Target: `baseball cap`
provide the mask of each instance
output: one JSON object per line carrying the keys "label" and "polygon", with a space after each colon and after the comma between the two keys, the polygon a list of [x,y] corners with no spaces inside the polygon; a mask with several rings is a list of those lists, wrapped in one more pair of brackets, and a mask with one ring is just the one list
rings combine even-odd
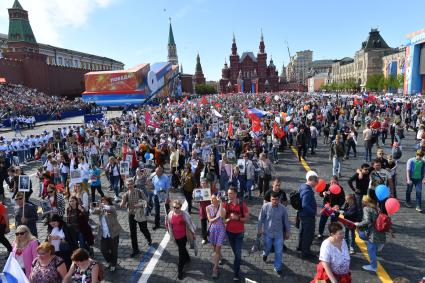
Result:
{"label": "baseball cap", "polygon": [[318,174],[314,171],[311,171],[311,170],[307,172],[306,176],[306,180],[308,181],[310,177],[314,176],[318,178]]}

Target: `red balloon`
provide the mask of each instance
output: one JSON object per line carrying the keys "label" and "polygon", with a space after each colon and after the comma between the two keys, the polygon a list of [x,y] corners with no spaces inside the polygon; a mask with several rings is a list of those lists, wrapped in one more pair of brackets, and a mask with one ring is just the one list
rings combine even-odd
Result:
{"label": "red balloon", "polygon": [[330,186],[329,191],[333,194],[337,195],[337,194],[341,193],[341,187],[339,185],[335,184],[334,184]]}
{"label": "red balloon", "polygon": [[374,129],[379,129],[380,127],[381,126],[379,121],[374,121],[371,123],[371,127]]}
{"label": "red balloon", "polygon": [[400,206],[400,202],[395,198],[388,198],[385,203],[385,207],[388,213],[388,214],[392,215],[396,213],[399,210]]}
{"label": "red balloon", "polygon": [[180,124],[181,121],[179,117],[176,117],[175,119],[175,123],[178,124]]}
{"label": "red balloon", "polygon": [[316,190],[316,192],[320,193],[324,191],[326,186],[326,181],[323,179],[319,179],[318,183],[315,188]]}

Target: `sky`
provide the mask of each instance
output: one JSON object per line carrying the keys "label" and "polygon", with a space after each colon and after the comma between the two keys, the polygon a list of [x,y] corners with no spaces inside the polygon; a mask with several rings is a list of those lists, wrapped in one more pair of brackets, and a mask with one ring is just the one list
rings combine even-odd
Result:
{"label": "sky", "polygon": [[[229,61],[233,33],[235,34],[239,55],[246,51],[258,52],[261,29],[263,33],[268,59],[272,58],[280,73],[283,64],[287,64],[289,60],[287,41],[291,56],[297,51],[309,49],[313,51],[313,60],[352,57],[367,37],[371,28],[378,28],[388,45],[395,47],[405,44],[408,33],[424,28],[423,13],[425,6],[425,0],[411,0],[407,2],[391,0],[360,0],[352,1],[330,0],[300,0],[294,1],[280,0],[246,1],[226,0],[182,0],[176,1],[161,0],[20,0],[21,5],[28,11],[31,24],[36,38],[38,42],[103,56],[123,62],[126,68],[142,63],[150,63],[166,61],[169,23],[171,17],[179,62],[183,64],[184,73],[194,73],[197,53],[199,53],[206,80],[219,80],[225,58]],[[0,0],[0,33],[8,33],[8,18],[7,9],[13,5],[14,0]]]}

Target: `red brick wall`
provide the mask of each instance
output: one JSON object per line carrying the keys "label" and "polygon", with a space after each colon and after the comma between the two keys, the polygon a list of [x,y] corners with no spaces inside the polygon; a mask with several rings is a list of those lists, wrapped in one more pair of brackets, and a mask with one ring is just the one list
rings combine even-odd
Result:
{"label": "red brick wall", "polygon": [[14,59],[1,58],[0,61],[0,77],[1,77],[5,78],[8,82],[16,84],[23,84],[24,81],[23,74],[22,62]]}

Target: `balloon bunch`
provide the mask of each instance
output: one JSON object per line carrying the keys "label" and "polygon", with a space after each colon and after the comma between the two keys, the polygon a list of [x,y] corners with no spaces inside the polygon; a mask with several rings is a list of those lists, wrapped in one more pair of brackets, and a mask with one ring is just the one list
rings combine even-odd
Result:
{"label": "balloon bunch", "polygon": [[399,209],[400,205],[399,201],[395,198],[389,198],[390,194],[390,190],[386,185],[380,184],[382,185],[378,185],[375,189],[375,194],[378,200],[381,201],[385,201],[385,207],[388,214],[392,215],[396,213]]}

